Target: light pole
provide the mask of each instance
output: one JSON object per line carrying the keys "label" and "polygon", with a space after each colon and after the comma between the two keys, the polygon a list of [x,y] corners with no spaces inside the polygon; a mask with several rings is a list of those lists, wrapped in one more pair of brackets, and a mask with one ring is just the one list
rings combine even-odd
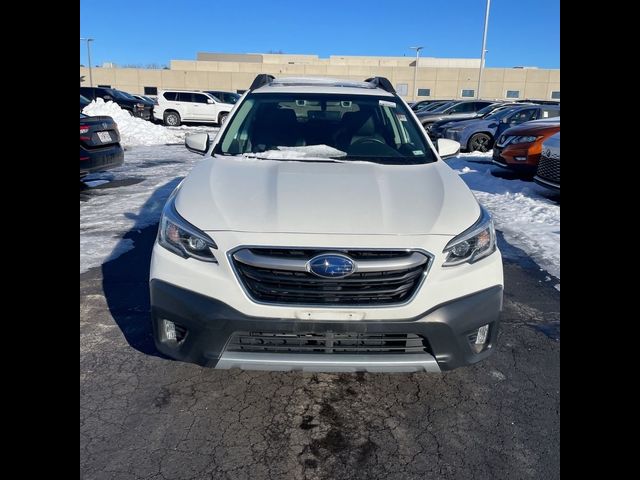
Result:
{"label": "light pole", "polygon": [[89,73],[90,81],[90,86],[93,87],[92,78],[91,53],[90,55],[90,43],[95,39],[91,38],[80,38],[81,41],[84,40],[87,42],[88,62]]}
{"label": "light pole", "polygon": [[416,51],[416,57],[414,73],[414,79],[413,84],[414,88],[413,95],[413,100],[417,102],[417,74],[420,50],[424,48],[423,46],[417,46],[415,47],[408,47],[411,49],[415,49]]}
{"label": "light pole", "polygon": [[483,71],[484,67],[486,50],[486,39],[487,35],[488,25],[490,6],[490,0],[487,0],[485,16],[485,21],[484,26],[482,47],[481,56],[481,61],[479,73],[477,93],[475,98],[480,99],[480,92],[482,76]]}

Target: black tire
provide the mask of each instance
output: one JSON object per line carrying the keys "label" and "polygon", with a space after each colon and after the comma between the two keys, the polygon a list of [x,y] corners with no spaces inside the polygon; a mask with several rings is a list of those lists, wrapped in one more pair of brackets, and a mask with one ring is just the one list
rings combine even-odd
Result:
{"label": "black tire", "polygon": [[219,114],[218,121],[218,125],[221,126],[222,126],[228,115],[228,112],[222,112]]}
{"label": "black tire", "polygon": [[169,126],[180,126],[181,124],[181,120],[180,116],[177,112],[173,111],[169,111],[171,112],[165,112],[163,117],[164,123],[164,125]]}
{"label": "black tire", "polygon": [[492,140],[491,136],[485,133],[477,133],[472,136],[469,140],[468,145],[468,149],[470,152],[475,151],[486,152],[492,148]]}

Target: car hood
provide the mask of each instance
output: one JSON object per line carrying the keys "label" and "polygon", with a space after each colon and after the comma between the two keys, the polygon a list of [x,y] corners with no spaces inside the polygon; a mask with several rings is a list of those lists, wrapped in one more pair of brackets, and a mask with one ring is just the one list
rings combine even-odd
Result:
{"label": "car hood", "polygon": [[456,235],[472,225],[481,213],[475,197],[456,173],[442,161],[421,165],[390,166],[366,162],[321,162],[264,160],[235,157],[215,156],[199,163],[182,183],[175,204],[178,213],[195,226],[206,231],[236,231],[282,233],[417,235],[422,234]]}

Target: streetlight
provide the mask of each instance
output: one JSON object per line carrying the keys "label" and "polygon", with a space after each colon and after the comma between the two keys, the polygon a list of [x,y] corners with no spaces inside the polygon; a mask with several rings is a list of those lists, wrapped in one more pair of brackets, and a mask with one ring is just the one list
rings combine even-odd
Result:
{"label": "streetlight", "polygon": [[88,62],[89,73],[90,81],[90,86],[93,87],[92,78],[91,53],[90,55],[90,42],[94,41],[94,39],[92,38],[82,38],[81,36],[80,40],[83,41],[83,40],[87,42]]}
{"label": "streetlight", "polygon": [[487,35],[488,25],[490,6],[490,0],[487,0],[486,7],[484,28],[483,35],[482,49],[481,54],[481,61],[479,73],[477,93],[475,98],[480,99],[480,92],[482,76],[483,71],[484,67],[486,50],[486,39]]}
{"label": "streetlight", "polygon": [[414,79],[413,83],[414,89],[414,96],[413,100],[416,101],[417,99],[417,73],[419,57],[420,50],[424,48],[423,46],[417,46],[415,47],[408,47],[411,49],[415,49],[416,51],[416,59],[414,73]]}

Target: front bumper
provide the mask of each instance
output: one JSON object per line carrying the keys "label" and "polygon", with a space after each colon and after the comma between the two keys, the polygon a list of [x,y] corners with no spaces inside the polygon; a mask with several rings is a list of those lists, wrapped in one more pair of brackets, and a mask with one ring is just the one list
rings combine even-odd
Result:
{"label": "front bumper", "polygon": [[[519,173],[532,175],[535,174],[540,158],[540,154],[532,154],[528,145],[520,147],[517,147],[508,145],[504,147],[494,147],[493,152],[493,163],[498,165],[504,168],[508,168]],[[515,158],[524,158],[524,160],[518,160]]]}
{"label": "front bumper", "polygon": [[560,183],[549,179],[547,179],[538,175],[535,175],[533,179],[535,183],[552,190],[559,191],[560,189]]}
{"label": "front bumper", "polygon": [[[281,370],[344,371],[431,371],[448,370],[475,363],[491,355],[497,337],[503,290],[500,284],[439,305],[413,318],[390,320],[305,320],[282,318],[249,316],[216,299],[153,278],[150,282],[151,313],[155,344],[159,351],[173,358],[209,367]],[[414,333],[426,339],[429,352],[418,354],[385,354],[363,355],[341,354],[299,354],[226,352],[226,346],[234,333],[251,331],[289,333],[322,333],[328,331],[338,333]],[[485,348],[479,354],[473,351],[469,338],[480,326],[490,325]],[[163,334],[162,322],[165,318],[187,330],[182,341],[167,340]]]}

